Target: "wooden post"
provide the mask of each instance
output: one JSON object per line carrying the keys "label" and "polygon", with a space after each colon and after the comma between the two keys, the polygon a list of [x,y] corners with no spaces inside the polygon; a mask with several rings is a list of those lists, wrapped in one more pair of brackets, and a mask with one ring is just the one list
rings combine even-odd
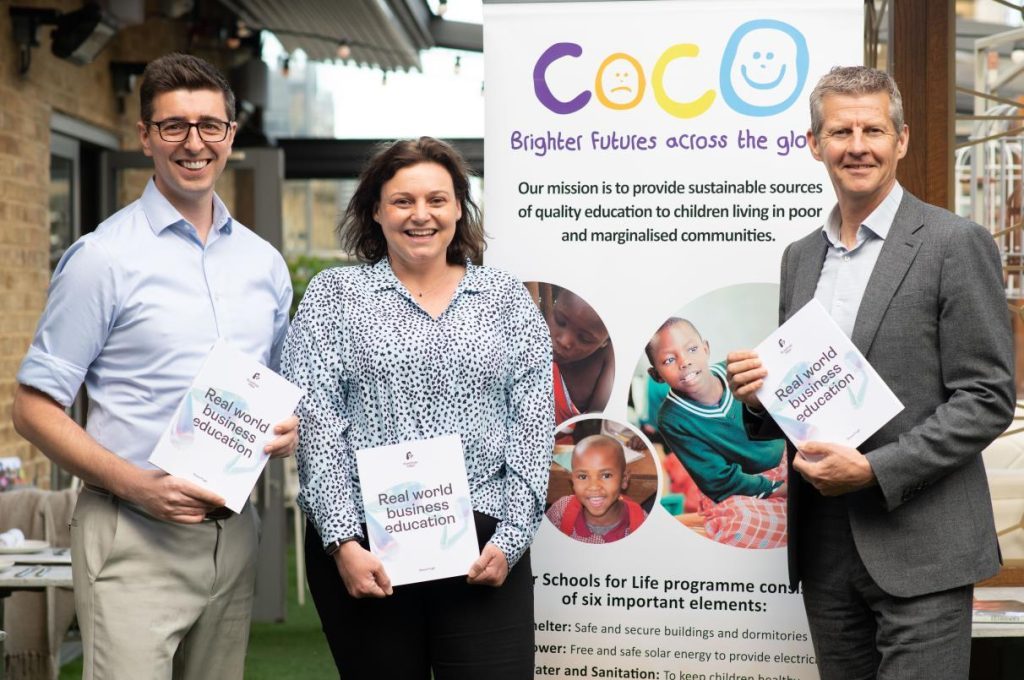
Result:
{"label": "wooden post", "polygon": [[910,129],[910,142],[907,156],[899,163],[897,175],[900,183],[909,191],[926,202],[952,210],[954,206],[953,162],[955,100],[955,33],[954,0],[891,0],[889,19],[889,48],[890,71],[902,92],[905,120]]}

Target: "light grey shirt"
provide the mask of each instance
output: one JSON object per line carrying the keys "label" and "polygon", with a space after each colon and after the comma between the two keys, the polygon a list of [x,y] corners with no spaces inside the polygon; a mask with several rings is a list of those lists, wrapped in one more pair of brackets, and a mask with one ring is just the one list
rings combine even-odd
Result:
{"label": "light grey shirt", "polygon": [[854,247],[848,250],[840,240],[841,218],[838,205],[833,208],[821,232],[828,245],[824,262],[815,293],[815,298],[823,305],[847,336],[852,336],[855,320],[869,279],[899,207],[904,191],[897,182],[886,198],[864,221],[858,229]]}

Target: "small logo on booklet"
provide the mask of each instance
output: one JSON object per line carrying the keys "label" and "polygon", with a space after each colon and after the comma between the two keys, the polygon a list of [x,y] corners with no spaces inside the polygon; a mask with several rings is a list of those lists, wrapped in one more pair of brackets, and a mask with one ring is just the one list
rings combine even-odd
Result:
{"label": "small logo on booklet", "polygon": [[780,354],[788,354],[792,349],[792,344],[785,339],[781,337],[778,341],[778,345],[780,349]]}
{"label": "small logo on booklet", "polygon": [[414,453],[411,451],[407,451],[405,454],[405,461],[403,465],[408,468],[414,467],[419,463],[414,458]]}
{"label": "small logo on booklet", "polygon": [[259,382],[261,378],[260,372],[255,372],[252,377],[246,380],[247,384],[252,388],[255,389],[259,387]]}

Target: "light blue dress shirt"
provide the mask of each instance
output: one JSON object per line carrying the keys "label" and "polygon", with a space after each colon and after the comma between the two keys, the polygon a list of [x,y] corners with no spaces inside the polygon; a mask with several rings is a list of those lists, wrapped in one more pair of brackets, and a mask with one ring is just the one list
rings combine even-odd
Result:
{"label": "light blue dress shirt", "polygon": [[204,247],[195,230],[165,198],[151,179],[141,198],[110,217],[68,249],[54,271],[46,307],[29,350],[18,371],[18,382],[46,393],[63,406],[70,405],[84,380],[89,402],[87,432],[104,447],[141,468],[152,468],[147,459],[214,342],[222,337],[239,350],[274,368],[287,330],[292,293],[288,271],[280,252],[231,217],[223,203],[215,195],[213,225]]}
{"label": "light blue dress shirt", "polygon": [[513,566],[530,544],[543,516],[553,444],[554,422],[551,345],[547,324],[522,284],[506,272],[469,264],[446,310],[436,319],[425,312],[394,274],[386,258],[376,264],[323,270],[310,282],[288,337],[282,360],[284,374],[307,392],[299,405],[300,441],[297,457],[301,484],[299,503],[316,528],[325,545],[337,539],[362,536],[363,506],[354,451],[457,433],[462,441],[473,509],[500,520],[491,541]]}
{"label": "light blue dress shirt", "polygon": [[822,229],[822,236],[828,244],[825,258],[814,296],[825,308],[847,336],[851,337],[859,308],[869,279],[895,217],[904,193],[902,188],[897,182],[885,199],[864,221],[858,229],[855,245],[852,249],[847,249],[840,240],[841,218],[838,205],[834,207]]}

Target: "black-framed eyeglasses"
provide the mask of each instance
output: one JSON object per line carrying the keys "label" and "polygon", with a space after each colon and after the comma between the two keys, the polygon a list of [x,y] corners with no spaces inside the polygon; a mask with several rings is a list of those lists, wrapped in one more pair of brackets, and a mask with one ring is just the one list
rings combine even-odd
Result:
{"label": "black-framed eyeglasses", "polygon": [[197,131],[201,140],[207,142],[220,142],[226,139],[231,123],[215,119],[204,119],[194,123],[179,119],[167,119],[162,121],[148,121],[149,125],[155,126],[161,139],[167,142],[180,142],[187,139],[193,126]]}

